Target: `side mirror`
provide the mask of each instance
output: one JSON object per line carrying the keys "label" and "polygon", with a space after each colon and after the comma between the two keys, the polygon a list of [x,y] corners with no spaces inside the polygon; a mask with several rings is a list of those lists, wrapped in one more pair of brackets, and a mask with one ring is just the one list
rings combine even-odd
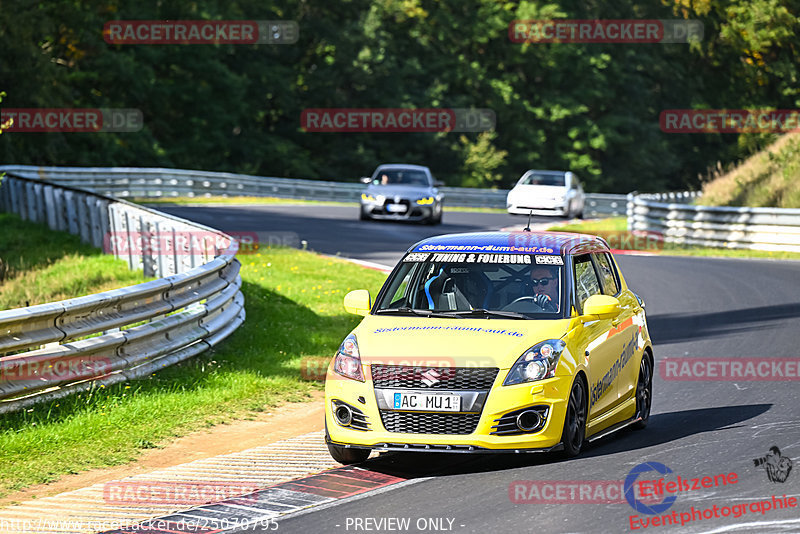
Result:
{"label": "side mirror", "polygon": [[360,183],[367,184],[368,184],[371,182],[371,178],[369,177],[361,177],[360,179]]}
{"label": "side mirror", "polygon": [[618,299],[614,297],[606,295],[593,295],[586,300],[583,307],[583,314],[581,317],[582,322],[586,322],[601,319],[610,319],[619,315],[621,311],[620,307],[620,303]]}
{"label": "side mirror", "polygon": [[439,180],[434,180],[433,185],[434,183],[434,187],[441,187],[445,186],[445,183],[443,181]]}
{"label": "side mirror", "polygon": [[368,290],[361,289],[352,291],[346,294],[344,298],[344,307],[347,312],[358,315],[365,316],[368,314],[371,308],[371,298]]}

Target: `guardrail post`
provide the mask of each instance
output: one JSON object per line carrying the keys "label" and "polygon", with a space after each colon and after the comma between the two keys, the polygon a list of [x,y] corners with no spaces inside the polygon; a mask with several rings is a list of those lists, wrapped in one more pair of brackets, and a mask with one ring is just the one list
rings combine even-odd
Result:
{"label": "guardrail post", "polygon": [[26,181],[23,185],[22,190],[24,193],[23,219],[30,221],[33,221],[34,213],[34,209],[35,197],[33,193],[33,184]]}
{"label": "guardrail post", "polygon": [[627,227],[629,232],[631,232],[635,229],[634,208],[635,207],[634,203],[635,195],[635,191],[627,194],[626,212],[627,218]]}
{"label": "guardrail post", "polygon": [[44,222],[44,217],[43,208],[39,200],[43,197],[43,186],[41,183],[33,184],[31,198],[32,196],[31,211],[32,221],[39,223]]}
{"label": "guardrail post", "polygon": [[45,185],[43,189],[44,205],[45,216],[48,227],[54,231],[56,228],[56,210],[54,190],[53,186],[49,185]]}
{"label": "guardrail post", "polygon": [[91,241],[90,228],[89,209],[87,205],[88,196],[83,194],[78,194],[76,197],[76,206],[78,230],[78,234],[82,241],[89,244]]}
{"label": "guardrail post", "polygon": [[66,190],[64,196],[67,219],[67,231],[76,236],[79,232],[78,222],[77,220],[76,193],[72,191]]}
{"label": "guardrail post", "polygon": [[20,190],[22,183],[18,180],[11,179],[8,184],[9,188],[9,196],[10,202],[8,211],[20,215]]}
{"label": "guardrail post", "polygon": [[0,172],[0,211],[5,212],[10,212],[8,205],[9,201],[8,197],[9,187],[9,177],[2,177],[3,172]]}

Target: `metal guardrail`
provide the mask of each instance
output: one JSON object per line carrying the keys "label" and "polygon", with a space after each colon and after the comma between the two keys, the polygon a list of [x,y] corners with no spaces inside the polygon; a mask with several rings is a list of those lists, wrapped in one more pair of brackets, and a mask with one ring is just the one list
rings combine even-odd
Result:
{"label": "metal guardrail", "polygon": [[142,268],[147,276],[161,277],[153,281],[97,294],[29,307],[0,311],[0,413],[14,411],[44,400],[49,400],[103,384],[108,385],[141,377],[205,351],[231,334],[245,319],[244,300],[241,290],[240,263],[234,258],[239,246],[236,240],[219,231],[107,196],[18,176],[8,172],[0,185],[0,210],[18,213],[24,219],[47,224],[51,228],[79,235],[83,240],[127,260],[131,268]]}
{"label": "metal guardrail", "polygon": [[[264,196],[310,200],[358,202],[365,185],[358,183],[253,176],[229,173],[157,168],[93,168],[43,167],[10,165],[0,167],[0,172],[4,170],[9,173],[87,189],[119,198],[148,198],[218,196]],[[508,190],[496,190],[454,187],[442,187],[446,206],[480,207],[505,209]],[[587,194],[584,215],[588,217],[625,216],[626,195]]]}
{"label": "metal guardrail", "polygon": [[628,230],[661,234],[667,242],[690,245],[772,251],[787,251],[800,252],[800,209],[718,207],[686,204],[668,201],[697,198],[697,193],[672,194],[629,195],[628,210]]}

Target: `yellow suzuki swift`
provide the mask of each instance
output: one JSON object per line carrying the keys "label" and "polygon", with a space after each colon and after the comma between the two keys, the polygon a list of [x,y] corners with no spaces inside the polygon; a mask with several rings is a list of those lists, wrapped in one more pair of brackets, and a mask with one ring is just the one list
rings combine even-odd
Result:
{"label": "yellow suzuki swift", "polygon": [[566,456],[578,455],[583,444],[630,425],[643,429],[649,418],[652,397],[653,353],[642,300],[629,289],[604,239],[589,235],[524,231],[454,234],[432,237],[411,247],[389,276],[373,303],[367,290],[352,291],[343,298],[346,311],[364,316],[362,322],[346,337],[329,365],[326,377],[326,441],[333,459],[344,464],[364,461],[371,451],[538,452],[562,450]]}

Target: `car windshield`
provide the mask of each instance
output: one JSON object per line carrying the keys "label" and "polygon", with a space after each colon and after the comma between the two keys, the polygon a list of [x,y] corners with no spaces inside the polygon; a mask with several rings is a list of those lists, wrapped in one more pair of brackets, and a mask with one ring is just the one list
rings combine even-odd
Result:
{"label": "car windshield", "polygon": [[428,316],[506,318],[530,319],[551,318],[562,313],[563,257],[554,255],[490,254],[409,253],[404,259],[401,266],[387,282],[376,309],[377,314],[402,314]]}
{"label": "car windshield", "polygon": [[536,185],[559,186],[565,186],[565,178],[564,174],[529,173],[520,183],[520,185]]}
{"label": "car windshield", "polygon": [[425,186],[430,186],[429,181],[425,172],[417,170],[401,169],[394,169],[390,170],[384,170],[376,174],[371,182],[375,185],[402,185]]}

